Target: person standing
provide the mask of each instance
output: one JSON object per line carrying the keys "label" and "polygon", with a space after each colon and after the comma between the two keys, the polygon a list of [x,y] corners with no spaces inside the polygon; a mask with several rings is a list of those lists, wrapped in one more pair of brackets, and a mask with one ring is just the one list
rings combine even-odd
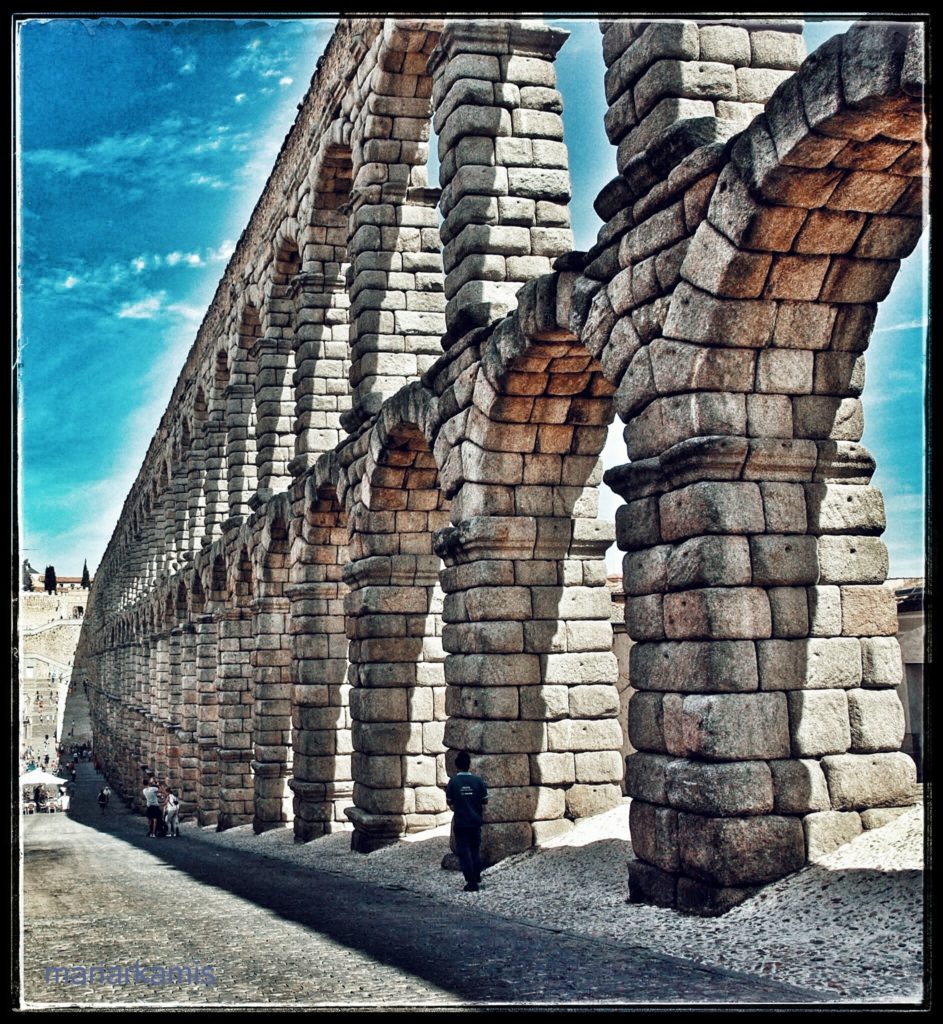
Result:
{"label": "person standing", "polygon": [[103,787],[100,791],[97,798],[102,814],[105,814],[109,801],[109,792],[108,787]]}
{"label": "person standing", "polygon": [[148,830],[147,837],[152,838],[157,838],[157,829],[161,814],[159,799],[159,792],[155,778],[151,777],[144,788],[143,793],[146,803],[145,811],[148,822]]}
{"label": "person standing", "polygon": [[453,812],[453,828],[456,850],[466,883],[463,891],[472,892],[479,891],[481,876],[480,849],[483,809],[488,800],[487,787],[482,778],[470,772],[470,755],[461,750],[455,757],[456,774],[450,779],[446,789],[447,804]]}
{"label": "person standing", "polygon": [[164,820],[166,825],[167,835],[170,837],[179,837],[179,800],[173,791],[168,786],[167,793],[167,797],[164,809]]}

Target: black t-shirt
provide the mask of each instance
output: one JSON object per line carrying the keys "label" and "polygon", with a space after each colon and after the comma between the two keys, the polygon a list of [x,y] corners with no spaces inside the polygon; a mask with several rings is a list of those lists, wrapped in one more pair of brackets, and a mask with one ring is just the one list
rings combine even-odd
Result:
{"label": "black t-shirt", "polygon": [[488,800],[487,786],[482,779],[470,772],[464,771],[458,773],[450,779],[446,791],[446,799],[452,806],[455,824],[462,827],[480,827],[482,823],[483,806]]}

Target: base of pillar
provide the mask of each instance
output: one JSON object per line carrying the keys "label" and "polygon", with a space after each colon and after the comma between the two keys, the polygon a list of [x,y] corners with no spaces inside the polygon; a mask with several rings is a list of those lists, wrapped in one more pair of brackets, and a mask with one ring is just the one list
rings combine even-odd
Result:
{"label": "base of pillar", "polygon": [[201,827],[213,826],[218,824],[218,811],[214,810],[207,810],[205,811],[198,811],[196,816],[197,824]]}
{"label": "base of pillar", "polygon": [[309,821],[296,818],[293,823],[294,833],[294,842],[299,843],[305,843],[339,832],[348,832],[352,831],[351,823],[334,820],[328,821]]}
{"label": "base of pillar", "polygon": [[628,863],[628,885],[630,902],[674,908],[683,913],[707,917],[720,916],[757,893],[761,887],[723,887],[715,886],[678,874],[666,871],[640,860],[634,859]]}
{"label": "base of pillar", "polygon": [[274,829],[287,828],[291,823],[284,820],[273,821],[269,820],[262,820],[254,817],[252,821],[253,830],[257,835]]}
{"label": "base of pillar", "polygon": [[628,864],[628,880],[629,900],[634,903],[643,903],[663,907],[674,907],[676,903],[677,887],[677,875],[660,869],[643,861],[631,859]]}
{"label": "base of pillar", "polygon": [[356,807],[350,807],[344,811],[354,827],[351,836],[351,851],[366,854],[398,842],[406,834],[406,822],[404,816],[398,815],[387,816],[371,814]]}
{"label": "base of pillar", "polygon": [[218,811],[217,830],[220,832],[247,824],[252,821],[252,816],[247,814],[242,814]]}

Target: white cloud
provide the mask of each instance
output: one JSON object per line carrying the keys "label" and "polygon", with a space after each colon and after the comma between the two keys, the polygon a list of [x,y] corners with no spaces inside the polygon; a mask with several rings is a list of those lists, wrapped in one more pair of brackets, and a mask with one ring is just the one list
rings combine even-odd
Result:
{"label": "white cloud", "polygon": [[68,150],[52,149],[41,149],[32,151],[25,151],[22,158],[25,164],[29,164],[48,167],[55,174],[74,178],[94,170],[94,163],[81,153]]}
{"label": "white cloud", "polygon": [[876,335],[902,330],[915,329],[925,329],[928,325],[926,318],[914,318],[907,321],[902,321],[876,328],[873,333]]}
{"label": "white cloud", "polygon": [[293,78],[289,76],[284,76],[279,79],[279,85],[283,87],[290,86],[293,82]]}
{"label": "white cloud", "polygon": [[170,266],[176,266],[183,258],[183,253],[178,251],[174,251],[166,255],[165,262]]}
{"label": "white cloud", "polygon": [[79,278],[72,275],[69,275],[63,283],[63,286],[67,289],[72,289],[75,285],[79,283]]}
{"label": "white cloud", "polygon": [[195,67],[195,62],[191,59],[178,69],[178,74],[185,75],[194,73]]}
{"label": "white cloud", "polygon": [[240,93],[235,95],[234,99],[237,104],[240,104],[246,100],[248,94]]}
{"label": "white cloud", "polygon": [[153,295],[134,303],[123,305],[117,314],[118,318],[131,319],[153,319],[160,311],[163,299],[165,293]]}
{"label": "white cloud", "polygon": [[225,239],[216,249],[210,248],[206,250],[206,258],[208,262],[227,262],[235,250],[235,242],[230,239]]}
{"label": "white cloud", "polygon": [[222,189],[227,187],[225,182],[217,176],[200,173],[193,173],[188,180],[187,184],[203,187],[208,187],[214,189]]}
{"label": "white cloud", "polygon": [[918,514],[921,518],[925,513],[926,509],[925,494],[921,493],[914,493],[884,494],[888,518],[899,516]]}
{"label": "white cloud", "polygon": [[143,257],[138,257],[132,260],[132,265],[136,273],[142,272],[147,266],[147,260]]}
{"label": "white cloud", "polygon": [[196,330],[202,322],[206,309],[185,303],[173,303],[166,306],[166,311],[179,317],[189,326]]}

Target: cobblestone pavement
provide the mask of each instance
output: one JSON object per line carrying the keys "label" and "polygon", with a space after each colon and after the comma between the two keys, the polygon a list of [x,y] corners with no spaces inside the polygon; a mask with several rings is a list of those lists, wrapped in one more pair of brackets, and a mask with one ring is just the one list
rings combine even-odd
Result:
{"label": "cobblestone pavement", "polygon": [[[72,813],[23,817],[22,1005],[27,1006],[312,1006],[409,1008],[519,1006],[732,1005],[821,1002],[821,996],[794,987],[658,955],[648,951],[441,904],[412,893],[373,886],[332,873],[299,869],[270,859],[213,845],[212,836],[193,832],[181,839],[147,840],[144,819],[128,813],[116,799],[103,817],[94,801],[103,777],[82,763]],[[44,980],[47,967],[106,967],[105,983],[71,984]],[[153,985],[153,968],[200,967],[201,983]],[[129,983],[109,984],[108,967],[130,967]],[[214,986],[203,972],[211,965]]]}

